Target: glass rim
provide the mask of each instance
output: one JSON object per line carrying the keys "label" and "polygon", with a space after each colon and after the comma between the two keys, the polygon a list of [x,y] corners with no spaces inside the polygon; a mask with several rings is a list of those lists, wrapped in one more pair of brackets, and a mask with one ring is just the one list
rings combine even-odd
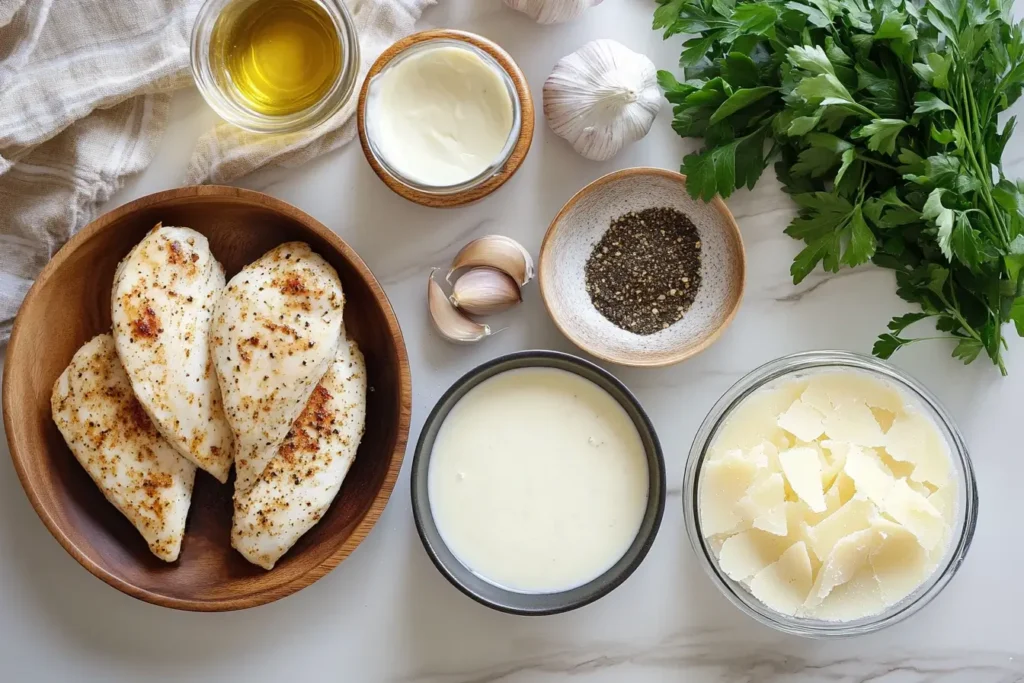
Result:
{"label": "glass rim", "polygon": [[[366,145],[374,159],[389,176],[406,187],[428,195],[442,196],[457,194],[477,187],[492,177],[507,163],[518,143],[522,130],[522,106],[513,77],[501,63],[486,51],[468,41],[453,37],[437,37],[418,42],[407,47],[390,59],[375,75],[368,79],[365,101],[360,105],[364,108]],[[424,184],[406,176],[396,169],[381,152],[376,141],[377,129],[367,115],[375,86],[386,73],[406,59],[417,53],[437,48],[443,44],[472,52],[480,58],[499,75],[510,97],[513,116],[512,125],[503,147],[493,162],[475,176],[461,183],[452,185],[436,185]]]}
{"label": "glass rim", "polygon": [[[686,461],[682,489],[683,516],[690,544],[710,578],[732,604],[760,623],[788,634],[811,638],[846,637],[870,633],[895,624],[913,615],[934,599],[948,584],[961,566],[971,545],[977,524],[978,498],[975,476],[968,449],[953,419],[934,395],[913,377],[889,364],[873,357],[846,351],[824,350],[791,354],[770,361],[749,372],[732,385],[713,406],[697,431]],[[845,622],[836,622],[784,615],[770,608],[752,595],[745,586],[725,575],[701,532],[697,505],[701,466],[715,437],[731,411],[752,394],[769,383],[800,371],[849,368],[880,375],[912,393],[933,413],[949,447],[954,472],[962,491],[958,492],[958,504],[962,503],[944,559],[921,585],[898,602],[873,615]]]}
{"label": "glass rim", "polygon": [[353,18],[344,0],[313,0],[326,11],[331,18],[341,49],[342,65],[331,89],[318,100],[304,109],[290,114],[277,116],[262,114],[241,106],[226,94],[217,82],[210,60],[210,40],[214,26],[224,8],[237,0],[205,0],[198,11],[192,28],[190,44],[190,66],[196,86],[207,103],[224,120],[240,128],[257,133],[289,133],[312,129],[328,120],[353,98],[360,65],[360,46]]}

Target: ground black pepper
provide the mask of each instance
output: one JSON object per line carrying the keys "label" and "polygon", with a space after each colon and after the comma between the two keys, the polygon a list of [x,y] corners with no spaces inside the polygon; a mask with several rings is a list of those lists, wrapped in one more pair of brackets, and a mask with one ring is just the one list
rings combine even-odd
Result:
{"label": "ground black pepper", "polygon": [[586,290],[598,311],[618,327],[642,335],[649,335],[666,328],[680,319],[693,303],[701,283],[701,242],[695,226],[685,214],[670,208],[658,207],[625,214],[613,220],[609,229],[595,246],[585,265]]}

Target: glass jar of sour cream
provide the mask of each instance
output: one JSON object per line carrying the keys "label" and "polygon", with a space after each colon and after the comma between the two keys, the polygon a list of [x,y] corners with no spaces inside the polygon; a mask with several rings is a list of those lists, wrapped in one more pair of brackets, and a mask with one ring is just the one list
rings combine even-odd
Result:
{"label": "glass jar of sour cream", "polygon": [[359,110],[359,131],[365,155],[377,174],[392,190],[412,201],[431,206],[454,206],[474,201],[496,189],[517,170],[531,144],[533,129],[533,108],[525,78],[510,57],[497,45],[479,36],[457,31],[441,30],[418,33],[394,44],[371,68],[361,94]]}

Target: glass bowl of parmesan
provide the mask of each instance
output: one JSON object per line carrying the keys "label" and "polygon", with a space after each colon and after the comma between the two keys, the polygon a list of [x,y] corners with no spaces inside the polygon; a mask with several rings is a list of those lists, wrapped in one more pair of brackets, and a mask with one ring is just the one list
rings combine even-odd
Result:
{"label": "glass bowl of parmesan", "polygon": [[962,564],[975,531],[978,501],[974,474],[965,442],[947,412],[927,389],[901,371],[874,358],[840,351],[818,351],[785,356],[754,370],[730,388],[712,409],[698,431],[688,458],[683,483],[684,516],[691,544],[710,576],[730,601],[757,621],[789,634],[820,638],[864,634],[892,625],[914,614],[942,591]]}

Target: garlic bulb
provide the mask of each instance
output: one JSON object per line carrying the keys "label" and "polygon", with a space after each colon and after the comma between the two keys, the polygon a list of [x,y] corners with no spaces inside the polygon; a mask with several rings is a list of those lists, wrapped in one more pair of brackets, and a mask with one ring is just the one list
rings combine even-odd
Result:
{"label": "garlic bulb", "polygon": [[560,23],[574,19],[579,16],[590,7],[600,4],[603,0],[504,0],[505,4],[514,9],[526,14],[539,23],[544,24]]}
{"label": "garlic bulb", "polygon": [[609,39],[599,39],[591,42],[559,61],[545,83],[543,90],[544,112],[552,131],[569,141],[577,152],[590,160],[605,161],[615,155],[625,144],[637,141],[648,133],[660,108],[662,97],[657,82],[655,65],[645,56],[634,52],[617,42]]}

